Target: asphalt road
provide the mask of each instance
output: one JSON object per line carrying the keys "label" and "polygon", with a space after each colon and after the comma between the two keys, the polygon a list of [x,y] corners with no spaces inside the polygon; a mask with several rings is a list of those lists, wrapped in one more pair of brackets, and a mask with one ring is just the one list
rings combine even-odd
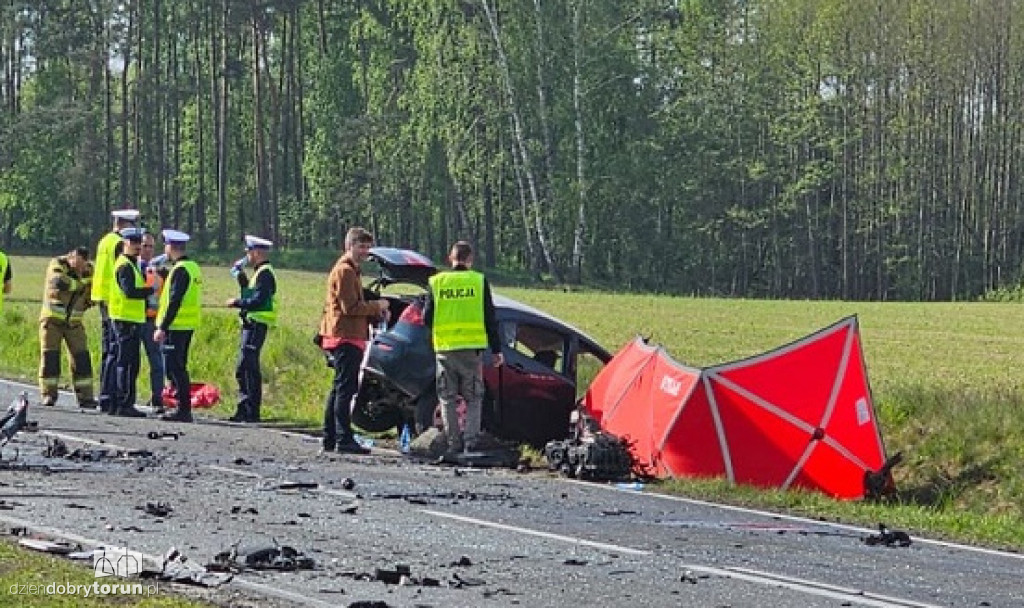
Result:
{"label": "asphalt road", "polygon": [[[1024,606],[1024,556],[917,539],[908,547],[871,546],[863,541],[873,531],[625,490],[606,485],[571,482],[540,472],[522,474],[506,470],[469,470],[412,463],[392,451],[376,450],[369,456],[318,456],[316,439],[277,430],[205,420],[188,426],[78,411],[66,394],[56,408],[31,407],[29,418],[38,422],[38,432],[20,434],[2,451],[0,531],[24,527],[87,545],[98,541],[159,557],[174,546],[191,561],[204,564],[232,546],[290,545],[316,560],[313,571],[246,571],[219,588],[187,590],[230,606],[344,606],[375,601],[377,606],[687,606],[803,608],[814,606]],[[42,452],[56,438],[72,449],[108,449],[107,457],[92,461],[46,458]],[[394,571],[399,564],[408,567],[407,585],[380,581],[376,570]],[[0,404],[10,403],[25,386],[0,382]],[[164,503],[174,510],[164,518],[145,513],[147,503]],[[118,450],[148,450],[153,456],[112,457]],[[151,431],[183,433],[177,438],[149,439]]]}

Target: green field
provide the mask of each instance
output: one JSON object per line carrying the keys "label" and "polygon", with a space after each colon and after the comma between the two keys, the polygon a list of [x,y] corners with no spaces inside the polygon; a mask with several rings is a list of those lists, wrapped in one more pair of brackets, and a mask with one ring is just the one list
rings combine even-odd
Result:
{"label": "green field", "polygon": [[[859,319],[867,364],[887,451],[902,451],[907,459],[895,472],[900,495],[898,505],[840,503],[805,493],[756,492],[713,482],[674,482],[661,487],[688,495],[787,509],[795,512],[865,523],[883,522],[947,537],[1024,548],[1024,375],[1024,337],[1014,330],[1024,325],[1024,307],[1014,303],[873,303],[707,299],[578,291],[503,288],[499,283],[495,291],[540,308],[581,328],[613,352],[637,335],[649,336],[682,363],[704,366],[742,358],[789,342],[854,313]],[[264,351],[265,398],[264,415],[285,422],[318,428],[331,375],[311,341],[322,307],[325,273],[278,270],[282,307],[281,326],[272,332]],[[225,299],[238,294],[225,266],[205,266],[204,323],[194,342],[190,366],[193,378],[221,386],[226,401],[213,412],[224,417],[233,413],[233,370],[238,339],[236,314],[222,306]],[[46,259],[14,257],[15,291],[7,300],[0,340],[0,375],[34,383],[38,362],[36,324]],[[98,314],[88,313],[91,344],[98,345]],[[145,365],[140,377],[140,401],[146,398]]]}

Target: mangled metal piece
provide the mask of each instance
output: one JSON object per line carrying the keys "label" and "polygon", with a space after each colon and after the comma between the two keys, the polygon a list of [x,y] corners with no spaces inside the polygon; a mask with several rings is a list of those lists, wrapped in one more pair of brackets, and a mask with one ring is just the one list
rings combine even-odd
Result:
{"label": "mangled metal piece", "polygon": [[613,434],[601,431],[596,422],[591,417],[573,412],[576,423],[572,439],[551,441],[546,444],[544,452],[550,470],[556,470],[567,476],[586,480],[617,481],[630,478],[637,468],[637,464],[631,453],[628,441]]}
{"label": "mangled metal piece", "polygon": [[169,503],[157,502],[158,503],[147,502],[145,506],[137,506],[135,509],[142,510],[147,514],[159,517],[166,517],[170,515],[173,509]]}
{"label": "mangled metal piece", "polygon": [[0,448],[6,445],[17,433],[28,425],[27,417],[28,407],[28,395],[27,391],[22,391],[18,398],[15,399],[0,419]]}
{"label": "mangled metal piece", "polygon": [[883,545],[889,547],[907,547],[911,545],[912,541],[910,537],[906,532],[897,530],[891,530],[882,523],[878,523],[879,534],[875,535],[870,535],[863,540],[868,546]]}
{"label": "mangled metal piece", "polygon": [[157,440],[167,438],[177,441],[180,434],[175,432],[161,431],[162,432],[154,431],[150,431],[147,435],[148,439]]}
{"label": "mangled metal piece", "polygon": [[58,555],[67,555],[77,551],[81,550],[81,547],[64,541],[53,541],[44,539],[30,538],[26,538],[19,541],[20,546],[37,551]]}
{"label": "mangled metal piece", "polygon": [[44,451],[43,455],[48,458],[64,458],[68,456],[69,452],[68,448],[65,442],[58,438],[47,437],[47,447]]}
{"label": "mangled metal piece", "polygon": [[172,546],[163,558],[160,572],[156,573],[156,578],[167,581],[191,584],[207,587],[215,587],[226,583],[232,580],[233,574],[229,572],[214,571],[202,565],[190,561]]}
{"label": "mangled metal piece", "polygon": [[245,548],[240,548],[238,543],[230,549],[217,554],[214,558],[212,566],[225,571],[240,572],[248,569],[257,570],[274,570],[283,571],[310,570],[316,567],[315,560],[305,555],[300,551],[288,545],[279,545],[274,540],[272,545],[262,545]]}

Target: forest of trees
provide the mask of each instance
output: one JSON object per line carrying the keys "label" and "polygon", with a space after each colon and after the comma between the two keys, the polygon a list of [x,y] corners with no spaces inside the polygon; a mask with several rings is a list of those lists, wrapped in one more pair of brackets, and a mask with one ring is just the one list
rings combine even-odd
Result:
{"label": "forest of trees", "polygon": [[9,251],[53,251],[94,240],[109,227],[109,209],[137,205],[153,227],[176,227],[191,233],[202,249],[234,251],[245,232],[261,233],[290,249],[336,248],[344,229],[357,223],[372,229],[381,244],[415,248],[439,260],[456,237],[476,242],[483,264],[545,276],[552,281],[688,294],[760,297],[925,300],[966,299],[1019,280],[1024,262],[1024,191],[1018,178],[1024,162],[1024,2],[1001,0],[0,0],[0,246]]}

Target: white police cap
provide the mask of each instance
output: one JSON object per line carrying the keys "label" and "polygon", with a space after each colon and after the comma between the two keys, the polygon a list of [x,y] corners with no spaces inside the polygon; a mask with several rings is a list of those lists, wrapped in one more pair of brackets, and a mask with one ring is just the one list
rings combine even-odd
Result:
{"label": "white police cap", "polygon": [[245,239],[246,249],[270,249],[273,244],[270,240],[251,235],[245,235]]}
{"label": "white police cap", "polygon": [[115,219],[133,222],[135,222],[140,218],[140,213],[138,209],[120,209],[111,211],[111,214]]}
{"label": "white police cap", "polygon": [[174,245],[186,244],[190,239],[190,235],[181,231],[170,229],[164,229],[161,234],[164,241],[166,243]]}
{"label": "white police cap", "polygon": [[141,241],[144,234],[146,234],[146,229],[139,227],[128,227],[119,231],[119,235],[124,239],[132,241]]}

